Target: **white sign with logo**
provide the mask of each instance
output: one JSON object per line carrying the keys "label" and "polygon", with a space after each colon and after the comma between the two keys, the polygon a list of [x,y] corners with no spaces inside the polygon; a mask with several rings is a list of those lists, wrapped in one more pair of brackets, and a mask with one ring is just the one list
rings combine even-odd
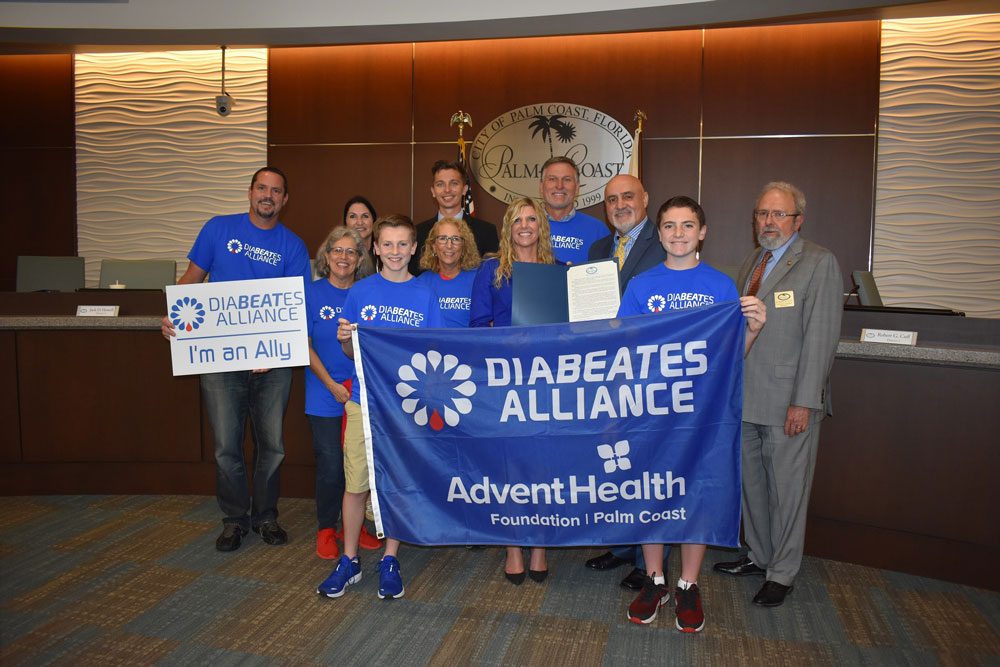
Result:
{"label": "white sign with logo", "polygon": [[183,375],[301,366],[308,365],[309,361],[304,285],[302,276],[268,279],[166,286],[168,317],[175,327],[176,336],[171,339],[171,355],[174,376]]}
{"label": "white sign with logo", "polygon": [[566,156],[574,160],[580,170],[580,187],[575,207],[582,208],[603,202],[604,187],[612,177],[625,172],[633,149],[633,137],[622,123],[605,113],[582,105],[560,102],[551,102],[527,105],[507,112],[488,122],[477,135],[472,145],[470,160],[475,178],[485,191],[505,204],[521,196],[538,197],[542,163],[553,156]]}

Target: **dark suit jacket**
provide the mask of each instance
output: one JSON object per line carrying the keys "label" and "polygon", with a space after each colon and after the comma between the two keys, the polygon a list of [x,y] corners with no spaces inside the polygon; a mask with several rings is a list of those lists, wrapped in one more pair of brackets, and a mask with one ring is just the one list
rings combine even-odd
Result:
{"label": "dark suit jacket", "polygon": [[[791,245],[761,284],[757,294],[767,307],[767,322],[744,361],[744,422],[775,426],[784,424],[789,404],[813,409],[821,419],[824,411],[830,413],[829,376],[840,335],[843,306],[843,284],[838,262],[829,250],[800,238]],[[741,267],[737,283],[741,295],[762,251],[758,248],[749,254]]]}
{"label": "dark suit jacket", "polygon": [[[495,253],[499,250],[499,239],[496,225],[470,216],[464,216],[464,220],[469,226],[476,241],[477,248],[481,257],[488,252]],[[417,252],[411,260],[409,268],[411,274],[418,275],[422,270],[418,265],[423,252],[423,248],[432,227],[437,221],[437,216],[419,223],[416,227],[417,231]]]}
{"label": "dark suit jacket", "polygon": [[[628,282],[631,278],[665,261],[667,255],[660,242],[654,226],[647,217],[643,228],[626,258],[625,264],[619,274],[620,282],[620,290],[623,294]],[[593,243],[588,252],[588,259],[593,260],[611,258],[614,248],[614,232],[608,236]]]}

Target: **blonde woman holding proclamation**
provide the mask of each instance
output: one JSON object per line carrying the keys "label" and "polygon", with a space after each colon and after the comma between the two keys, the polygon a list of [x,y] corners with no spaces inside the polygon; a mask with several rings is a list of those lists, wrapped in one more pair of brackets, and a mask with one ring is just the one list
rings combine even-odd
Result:
{"label": "blonde woman holding proclamation", "polygon": [[451,328],[464,328],[469,327],[472,286],[481,260],[471,229],[462,219],[444,218],[435,223],[430,231],[420,259],[420,268],[425,269],[416,279],[433,289],[438,298],[443,326]]}
{"label": "blonde woman holding proclamation", "polygon": [[[473,283],[470,323],[471,327],[506,326],[511,325],[512,287],[512,271],[514,262],[554,264],[555,260],[551,246],[549,221],[542,206],[532,198],[523,197],[512,201],[505,212],[500,238],[499,257],[488,259],[482,263]],[[522,547],[507,547],[505,575],[512,584],[521,585],[526,575]],[[543,582],[548,574],[545,549],[532,547],[527,573],[533,581]]]}

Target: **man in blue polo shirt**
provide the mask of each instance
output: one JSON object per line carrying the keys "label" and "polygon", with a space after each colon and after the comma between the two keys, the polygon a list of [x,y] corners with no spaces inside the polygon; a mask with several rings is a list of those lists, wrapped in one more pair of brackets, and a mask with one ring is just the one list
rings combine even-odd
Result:
{"label": "man in blue polo shirt", "polygon": [[578,264],[588,261],[588,252],[592,243],[608,235],[608,229],[602,221],[576,210],[575,203],[579,188],[579,170],[576,164],[571,158],[564,156],[556,156],[549,159],[543,164],[541,172],[540,193],[549,219],[551,232],[551,244],[555,258],[560,262]]}
{"label": "man in blue polo shirt", "polygon": [[[215,436],[217,500],[224,515],[224,529],[216,542],[216,550],[235,551],[249,530],[259,533],[265,543],[273,545],[286,544],[288,536],[278,523],[279,471],[284,455],[282,432],[283,418],[288,399],[292,373],[290,367],[204,374],[200,376],[205,408]],[[288,200],[287,178],[278,168],[265,167],[254,173],[248,192],[249,212],[213,217],[202,228],[188,256],[191,263],[177,284],[196,284],[209,277],[210,282],[301,276],[307,281],[311,277],[308,253],[303,241],[279,221],[279,213]],[[244,425],[249,415],[254,446],[252,493],[249,486],[243,451]],[[174,335],[172,323],[165,316],[161,333],[167,338]]]}

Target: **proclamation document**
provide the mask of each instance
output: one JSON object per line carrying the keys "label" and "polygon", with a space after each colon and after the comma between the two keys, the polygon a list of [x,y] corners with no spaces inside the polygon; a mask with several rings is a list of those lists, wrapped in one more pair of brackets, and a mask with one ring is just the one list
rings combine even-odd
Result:
{"label": "proclamation document", "polygon": [[578,265],[570,266],[567,271],[567,305],[569,322],[574,322],[612,318],[616,317],[620,304],[619,274],[616,262],[612,258]]}

